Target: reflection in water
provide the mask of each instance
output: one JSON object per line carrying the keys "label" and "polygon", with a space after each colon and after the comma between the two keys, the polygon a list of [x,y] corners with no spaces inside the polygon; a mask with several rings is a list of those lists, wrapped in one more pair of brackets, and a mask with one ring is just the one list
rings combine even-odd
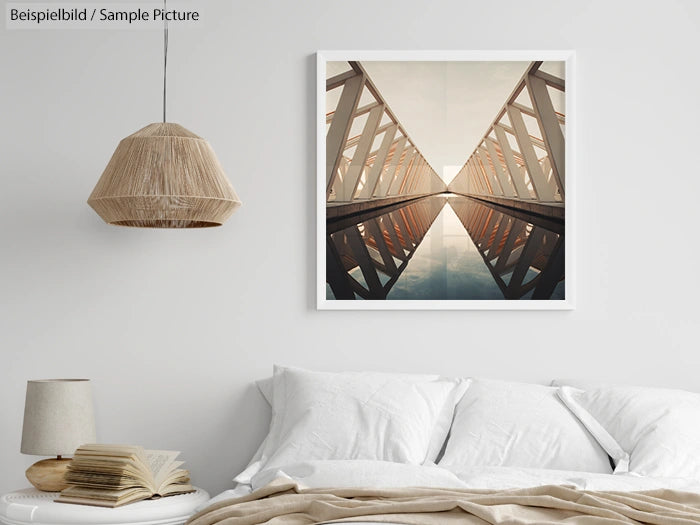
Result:
{"label": "reflection in water", "polygon": [[526,298],[538,299],[563,298],[564,264],[564,241],[563,228],[557,233],[517,217],[467,198],[450,198],[449,203],[466,229],[506,300]]}
{"label": "reflection in water", "polygon": [[447,201],[443,198],[426,198],[408,204],[374,217],[367,218],[336,232],[327,231],[327,282],[329,290],[328,298],[345,299],[386,299],[388,293],[406,267],[436,217]]}
{"label": "reflection in water", "polygon": [[421,299],[451,300],[514,299],[564,299],[564,242],[563,225],[461,196],[431,196],[416,201],[396,205],[327,224],[327,299],[384,299],[388,300]]}

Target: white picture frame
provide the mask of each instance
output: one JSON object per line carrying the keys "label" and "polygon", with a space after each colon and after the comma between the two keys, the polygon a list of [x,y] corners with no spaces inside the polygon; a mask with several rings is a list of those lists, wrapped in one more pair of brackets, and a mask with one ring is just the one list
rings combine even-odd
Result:
{"label": "white picture frame", "polygon": [[[571,310],[575,308],[576,245],[575,232],[576,211],[575,207],[576,183],[575,135],[576,131],[575,76],[575,52],[571,50],[466,51],[375,51],[359,50],[355,51],[325,50],[317,52],[317,103],[316,112],[317,134],[317,186],[316,191],[317,231],[317,266],[316,277],[317,309],[322,310]],[[522,300],[449,299],[441,300],[422,299],[412,300],[340,300],[327,298],[326,271],[326,208],[327,204],[326,143],[326,63],[338,61],[473,61],[565,61],[565,90],[566,118],[565,133],[566,189],[563,199],[565,240],[564,247],[565,264],[564,299]]]}

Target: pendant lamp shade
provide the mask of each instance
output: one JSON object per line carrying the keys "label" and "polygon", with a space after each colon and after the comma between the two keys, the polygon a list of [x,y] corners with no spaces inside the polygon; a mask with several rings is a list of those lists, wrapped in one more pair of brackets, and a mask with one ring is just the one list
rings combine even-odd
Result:
{"label": "pendant lamp shade", "polygon": [[88,200],[88,204],[109,224],[139,227],[170,228],[196,228],[218,226],[224,223],[241,204],[239,199],[223,171],[215,154],[208,142],[178,124],[163,122],[151,124],[122,140],[119,144]]}

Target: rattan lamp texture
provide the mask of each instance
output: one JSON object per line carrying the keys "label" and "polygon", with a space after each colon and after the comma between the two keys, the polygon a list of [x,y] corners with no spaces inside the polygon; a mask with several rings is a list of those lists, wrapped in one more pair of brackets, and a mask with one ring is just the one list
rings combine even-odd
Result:
{"label": "rattan lamp texture", "polygon": [[[166,116],[168,45],[168,23],[165,19],[163,29],[163,122],[151,124],[121,140],[88,200],[88,204],[109,224],[138,227],[169,228],[197,228],[219,226],[226,221],[241,203],[225,174],[213,150],[207,141],[178,124],[167,122]],[[167,12],[167,0],[163,0],[163,10]]]}
{"label": "rattan lamp texture", "polygon": [[178,124],[163,122],[150,124],[121,141],[89,198],[88,203],[107,223],[124,226],[164,228],[197,228],[222,225],[240,205],[240,200],[227,178],[213,150],[207,141]]}

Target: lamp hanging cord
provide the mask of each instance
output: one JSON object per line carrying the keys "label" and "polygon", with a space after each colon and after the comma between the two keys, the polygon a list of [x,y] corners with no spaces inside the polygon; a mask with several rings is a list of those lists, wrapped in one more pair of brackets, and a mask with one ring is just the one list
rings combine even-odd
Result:
{"label": "lamp hanging cord", "polygon": [[[167,15],[164,18],[164,57],[163,80],[163,122],[166,123],[166,112],[167,90],[167,64],[168,42],[168,26]],[[165,13],[167,10],[167,0],[163,0],[163,9]]]}

